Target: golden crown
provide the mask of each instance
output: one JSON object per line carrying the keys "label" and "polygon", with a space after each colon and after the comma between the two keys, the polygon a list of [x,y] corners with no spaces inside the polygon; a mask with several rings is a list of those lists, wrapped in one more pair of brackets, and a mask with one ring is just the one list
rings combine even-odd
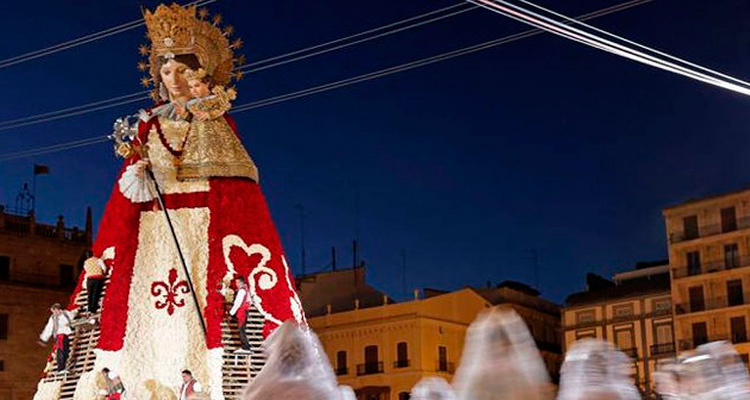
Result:
{"label": "golden crown", "polygon": [[[149,63],[141,62],[137,65],[141,71],[149,70],[151,78],[142,78],[143,86],[148,86],[157,81],[159,74],[159,58],[172,58],[178,55],[195,54],[205,74],[211,77],[212,81],[219,85],[226,85],[233,79],[241,79],[241,71],[234,72],[235,64],[244,64],[244,57],[234,58],[233,51],[240,48],[243,43],[241,39],[236,39],[230,43],[229,36],[233,34],[233,29],[230,25],[222,29],[218,26],[222,21],[221,15],[215,15],[209,21],[207,9],[198,10],[196,15],[196,5],[184,7],[174,3],[169,6],[161,4],[152,12],[144,9],[144,18],[151,46],[142,45],[139,49],[141,55],[149,57]],[[156,101],[158,97],[155,90],[152,96]]]}
{"label": "golden crown", "polygon": [[184,8],[175,3],[169,6],[159,5],[153,13],[147,10],[144,11],[144,18],[148,33],[148,37],[152,42],[151,52],[161,56],[171,58],[177,55],[188,54],[192,54],[194,49],[195,41],[196,20],[195,16],[196,6],[194,5]]}

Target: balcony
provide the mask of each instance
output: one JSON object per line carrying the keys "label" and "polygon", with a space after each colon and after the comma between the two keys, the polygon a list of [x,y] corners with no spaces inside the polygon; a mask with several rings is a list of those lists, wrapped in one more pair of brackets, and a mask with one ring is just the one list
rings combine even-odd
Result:
{"label": "balcony", "polygon": [[626,349],[620,349],[620,351],[627,355],[629,357],[634,360],[637,360],[638,358],[638,349],[636,348],[630,348]]}
{"label": "balcony", "polygon": [[393,365],[394,368],[405,368],[410,366],[410,360],[406,359],[402,359],[394,362]]}
{"label": "balcony", "polygon": [[679,345],[679,351],[684,351],[691,350],[695,348],[700,345],[711,342],[720,341],[729,341],[732,335],[723,332],[704,337],[696,337],[698,338],[680,340]]}
{"label": "balcony", "polygon": [[720,260],[703,263],[699,266],[690,268],[686,266],[673,269],[673,275],[675,279],[713,273],[746,267],[750,266],[750,257],[746,256],[744,257],[738,257],[733,260]]}
{"label": "balcony", "polygon": [[741,296],[722,296],[705,299],[701,303],[700,301],[679,303],[675,305],[675,314],[680,315],[698,312],[707,311],[750,304],[750,292],[746,292]]}
{"label": "balcony", "polygon": [[380,362],[375,362],[360,364],[357,365],[357,376],[361,376],[382,373],[384,372],[384,366],[382,361]]}
{"label": "balcony", "polygon": [[339,367],[335,369],[335,372],[337,376],[342,376],[347,375],[349,374],[349,370],[348,367]]}
{"label": "balcony", "polygon": [[722,229],[722,224],[720,223],[704,225],[699,227],[698,236],[688,235],[683,231],[679,231],[670,233],[669,238],[670,244],[674,244],[722,234],[750,228],[750,216],[737,218],[734,227],[731,223],[726,227],[724,227],[729,229]]}
{"label": "balcony", "polygon": [[674,355],[676,351],[675,345],[674,341],[669,343],[656,344],[651,346],[651,355],[655,357],[658,356],[667,356]]}
{"label": "balcony", "polygon": [[748,343],[749,342],[747,333],[745,332],[741,332],[743,333],[737,333],[730,335],[731,341],[734,344]]}
{"label": "balcony", "polygon": [[451,374],[455,373],[455,364],[451,362],[438,362],[436,370],[438,372],[445,372]]}

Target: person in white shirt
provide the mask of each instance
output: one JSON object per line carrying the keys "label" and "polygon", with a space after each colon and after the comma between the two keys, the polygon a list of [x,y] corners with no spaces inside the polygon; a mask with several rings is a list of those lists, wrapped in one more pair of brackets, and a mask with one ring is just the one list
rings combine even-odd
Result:
{"label": "person in white shirt", "polygon": [[250,352],[250,347],[246,332],[246,327],[248,314],[250,307],[250,296],[245,279],[241,276],[240,276],[235,279],[235,281],[237,288],[232,309],[230,311],[230,315],[237,317],[239,328],[239,336],[241,344],[241,349],[239,349],[235,352],[242,353],[246,353]]}
{"label": "person in white shirt", "polygon": [[51,306],[50,310],[52,314],[49,318],[45,327],[39,337],[41,346],[45,346],[50,339],[54,337],[55,343],[52,350],[56,352],[57,371],[62,374],[67,373],[66,365],[69,353],[70,340],[69,335],[73,333],[71,326],[72,321],[77,314],[77,310],[64,310],[58,302]]}
{"label": "person in white shirt", "polygon": [[189,400],[198,399],[197,395],[203,392],[201,384],[193,377],[191,371],[186,369],[182,371],[182,376],[183,382],[182,386],[180,390],[180,395],[179,400]]}

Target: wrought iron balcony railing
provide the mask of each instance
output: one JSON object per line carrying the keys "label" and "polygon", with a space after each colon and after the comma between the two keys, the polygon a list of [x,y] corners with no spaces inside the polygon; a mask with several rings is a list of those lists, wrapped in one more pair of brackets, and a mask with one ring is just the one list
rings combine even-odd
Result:
{"label": "wrought iron balcony railing", "polygon": [[638,358],[638,349],[634,347],[635,348],[620,349],[621,351],[629,357],[634,360],[637,360]]}
{"label": "wrought iron balcony railing", "polygon": [[339,376],[348,375],[349,371],[349,368],[347,367],[337,367],[335,371],[336,375]]}
{"label": "wrought iron balcony railing", "polygon": [[360,364],[357,365],[357,375],[359,376],[375,374],[382,373],[384,372],[384,366],[382,361],[380,362],[375,362]]}
{"label": "wrought iron balcony railing", "polygon": [[671,342],[669,343],[656,344],[651,346],[651,356],[662,356],[671,355],[676,352],[675,343]]}
{"label": "wrought iron balcony railing", "polygon": [[723,226],[721,223],[709,224],[700,226],[697,234],[687,234],[684,230],[671,233],[669,238],[671,243],[673,244],[697,239],[740,230],[750,228],[750,216],[736,218],[736,224],[727,224]]}
{"label": "wrought iron balcony railing", "polygon": [[698,312],[750,304],[750,292],[745,292],[740,296],[739,294],[731,296],[722,296],[707,298],[700,301],[694,301],[675,304],[675,314],[679,315]]}
{"label": "wrought iron balcony railing", "polygon": [[682,351],[692,350],[698,346],[707,343],[717,341],[727,341],[731,338],[729,334],[722,333],[720,334],[709,335],[705,337],[695,337],[692,339],[684,339],[679,341],[679,350]]}
{"label": "wrought iron balcony railing", "polygon": [[396,368],[405,368],[410,366],[410,360],[406,359],[401,359],[403,360],[398,360],[393,363],[393,367]]}
{"label": "wrought iron balcony railing", "polygon": [[746,267],[750,266],[750,257],[745,256],[743,257],[736,257],[720,260],[714,260],[707,262],[701,262],[701,265],[689,267],[685,266],[673,268],[673,275],[675,279],[713,273],[728,270]]}
{"label": "wrought iron balcony railing", "polygon": [[438,362],[436,370],[439,372],[444,372],[452,374],[455,372],[455,364],[451,362]]}

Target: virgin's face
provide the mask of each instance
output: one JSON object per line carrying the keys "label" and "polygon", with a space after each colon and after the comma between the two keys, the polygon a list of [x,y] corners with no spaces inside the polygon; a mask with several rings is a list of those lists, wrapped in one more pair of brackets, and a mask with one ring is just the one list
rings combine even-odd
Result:
{"label": "virgin's face", "polygon": [[170,95],[170,99],[186,98],[190,97],[190,90],[187,79],[184,74],[188,70],[188,66],[182,63],[170,59],[167,63],[163,64],[160,70],[160,77]]}

